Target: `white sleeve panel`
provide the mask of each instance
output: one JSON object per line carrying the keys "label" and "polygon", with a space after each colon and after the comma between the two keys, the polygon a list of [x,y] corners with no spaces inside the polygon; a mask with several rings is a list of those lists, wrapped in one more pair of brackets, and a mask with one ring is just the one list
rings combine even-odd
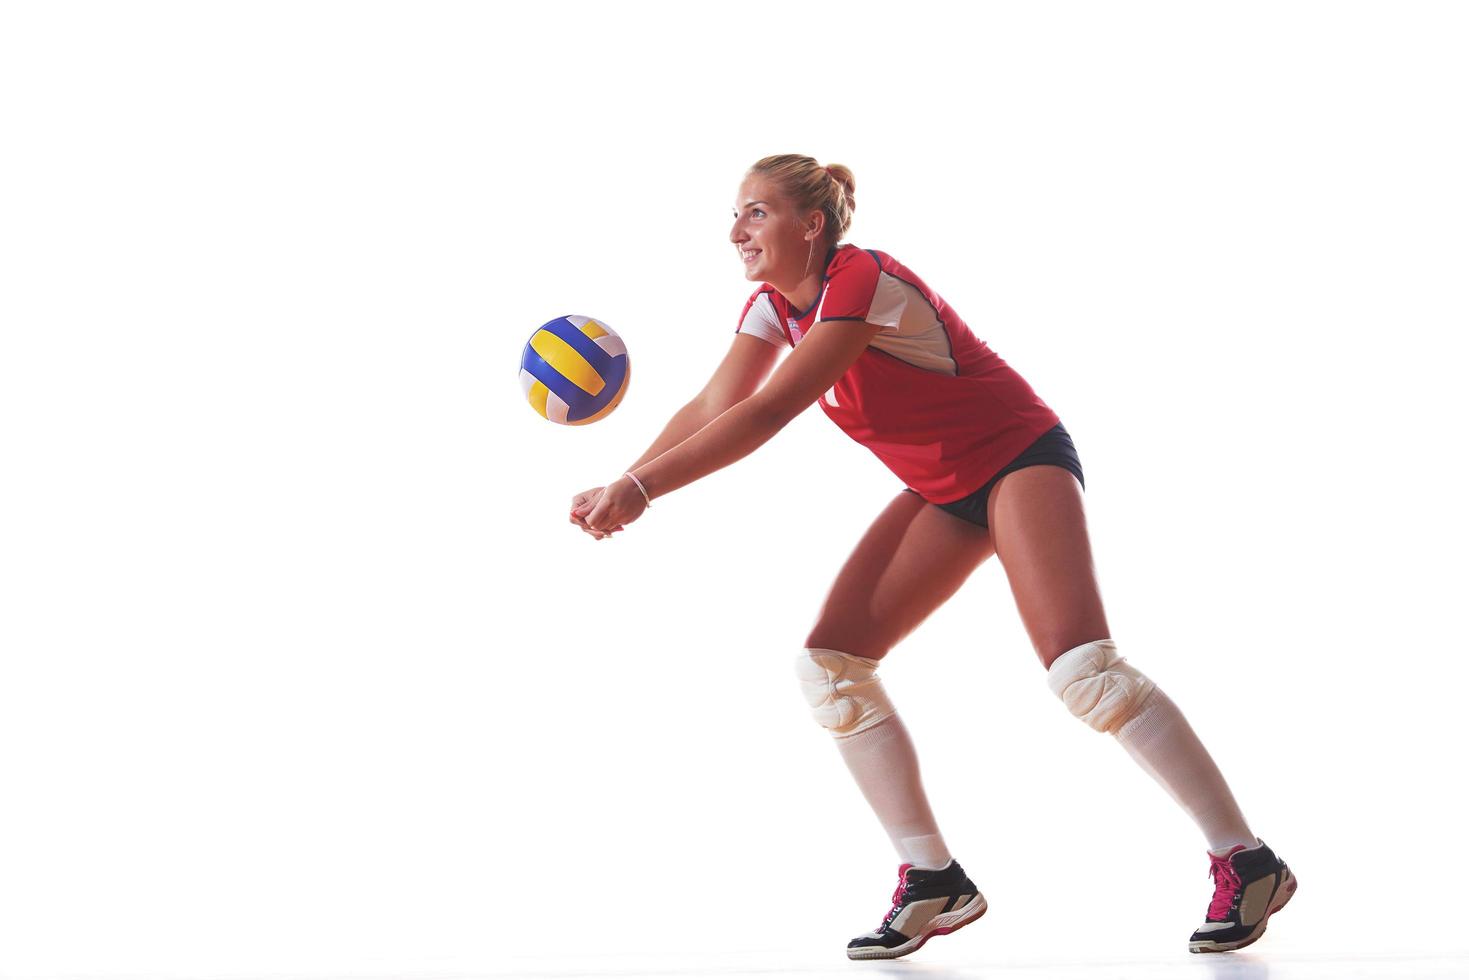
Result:
{"label": "white sleeve panel", "polygon": [[957,375],[957,365],[954,359],[948,334],[933,308],[917,290],[894,277],[883,276],[888,283],[896,283],[905,296],[901,327],[895,331],[882,330],[871,342],[872,347],[922,369],[949,375]]}
{"label": "white sleeve panel", "polygon": [[877,283],[867,321],[888,330],[897,330],[901,323],[904,310],[908,303],[910,290],[898,279],[884,272],[879,274]]}
{"label": "white sleeve panel", "polygon": [[788,346],[787,339],[779,324],[777,313],[767,294],[762,294],[750,307],[740,325],[737,332],[750,334],[780,347]]}

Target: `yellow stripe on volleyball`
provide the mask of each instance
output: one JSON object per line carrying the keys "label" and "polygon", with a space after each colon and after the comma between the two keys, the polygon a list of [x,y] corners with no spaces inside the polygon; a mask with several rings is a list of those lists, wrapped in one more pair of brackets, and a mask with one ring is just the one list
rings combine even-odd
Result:
{"label": "yellow stripe on volleyball", "polygon": [[589,362],[569,344],[549,331],[540,330],[531,338],[531,347],[554,371],[592,396],[597,396],[605,386],[605,382]]}
{"label": "yellow stripe on volleyball", "polygon": [[530,387],[527,394],[532,407],[543,417],[547,417],[547,398],[549,394],[549,390],[544,384],[537,380]]}
{"label": "yellow stripe on volleyball", "polygon": [[590,339],[595,340],[600,337],[607,335],[607,331],[599,324],[594,320],[589,320],[578,328]]}

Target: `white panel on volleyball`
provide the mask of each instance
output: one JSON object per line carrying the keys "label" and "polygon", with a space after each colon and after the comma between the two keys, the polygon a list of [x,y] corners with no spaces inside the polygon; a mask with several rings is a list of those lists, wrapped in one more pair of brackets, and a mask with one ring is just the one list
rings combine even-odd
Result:
{"label": "white panel on volleyball", "polygon": [[570,407],[552,391],[548,390],[546,406],[546,418],[565,425]]}
{"label": "white panel on volleyball", "polygon": [[594,343],[611,357],[626,355],[626,348],[621,338],[614,333],[608,333],[595,339]]}

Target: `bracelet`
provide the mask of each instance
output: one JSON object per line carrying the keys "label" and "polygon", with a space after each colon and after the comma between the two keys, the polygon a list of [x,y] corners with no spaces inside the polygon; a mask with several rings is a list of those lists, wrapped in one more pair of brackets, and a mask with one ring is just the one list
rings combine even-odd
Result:
{"label": "bracelet", "polygon": [[651,509],[651,499],[645,487],[639,479],[631,472],[624,473],[637,487],[645,498],[646,506]]}

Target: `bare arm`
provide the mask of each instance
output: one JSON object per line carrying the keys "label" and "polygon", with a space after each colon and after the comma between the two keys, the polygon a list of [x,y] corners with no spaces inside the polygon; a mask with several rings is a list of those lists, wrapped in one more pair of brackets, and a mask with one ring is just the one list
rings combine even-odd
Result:
{"label": "bare arm", "polygon": [[685,440],[727,410],[755,393],[777,362],[781,350],[774,345],[747,334],[737,334],[730,349],[703,389],[674,415],[652,444],[627,470],[632,470],[657,457]]}
{"label": "bare arm", "polygon": [[[702,390],[691,400],[676,412],[653,443],[627,470],[635,469],[681,443],[728,409],[749,397],[758,389],[778,360],[782,349],[770,343],[748,334],[737,334],[731,347]],[[598,539],[608,536],[620,526],[610,527],[604,531],[591,529],[584,519],[601,497],[604,487],[597,487],[576,495],[572,501],[570,520]]]}
{"label": "bare arm", "polygon": [[844,374],[880,329],[873,324],[845,322],[818,322],[766,386],[717,417],[686,440],[636,470],[651,496],[666,494],[730,464],[754,451],[830,388]]}
{"label": "bare arm", "polygon": [[[723,412],[690,436],[649,461],[636,467],[636,474],[651,498],[664,495],[734,462],[755,450],[831,387],[857,359],[880,328],[874,324],[846,322],[818,322],[764,388]],[[585,519],[590,530],[617,527],[640,516],[645,505],[642,494],[626,477],[610,484]]]}

